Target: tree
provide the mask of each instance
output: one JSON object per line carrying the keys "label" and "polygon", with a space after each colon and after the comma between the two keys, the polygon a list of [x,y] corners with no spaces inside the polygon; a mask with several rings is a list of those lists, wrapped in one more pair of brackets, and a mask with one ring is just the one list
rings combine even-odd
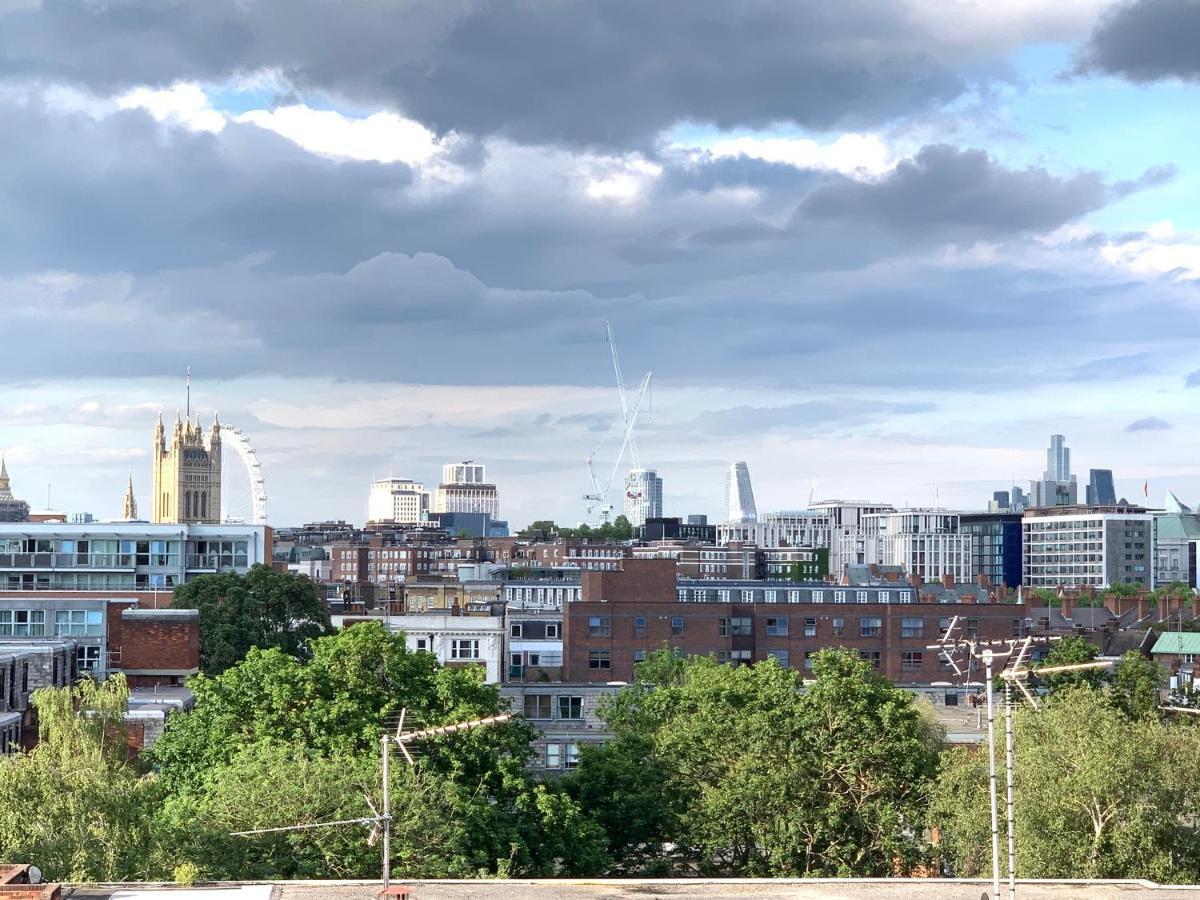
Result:
{"label": "tree", "polygon": [[[1191,883],[1200,875],[1200,839],[1191,824],[1200,784],[1193,767],[1178,764],[1178,760],[1193,758],[1200,749],[1198,729],[1166,725],[1152,718],[1130,719],[1103,694],[1084,685],[1072,685],[1051,695],[1042,710],[1021,709],[1016,720],[1016,812],[1018,876],[1029,878],[1147,878],[1159,881]],[[942,829],[944,855],[956,875],[978,874],[990,854],[990,832],[978,825],[988,805],[985,755],[980,752],[955,752],[942,772],[931,807],[931,823]]]}
{"label": "tree", "polygon": [[1159,693],[1165,682],[1165,673],[1160,665],[1137,650],[1131,650],[1124,654],[1113,670],[1111,685],[1113,699],[1119,709],[1132,719],[1156,715],[1159,704]]}
{"label": "tree", "polygon": [[143,775],[128,760],[123,719],[129,694],[123,675],[116,675],[101,683],[86,680],[74,687],[40,689],[32,697],[38,712],[40,744],[31,751],[0,758],[0,857],[36,861],[50,880],[89,881],[142,880],[153,877],[151,848],[155,842],[151,813],[161,803],[162,789],[155,777]]}
{"label": "tree", "polygon": [[[1083,638],[1076,635],[1071,635],[1053,644],[1052,648],[1042,662],[1030,668],[1035,674],[1037,669],[1090,662],[1095,660],[1100,653],[1095,646]],[[1068,686],[1082,684],[1094,687],[1100,686],[1106,679],[1105,672],[1099,668],[1047,675],[1042,678],[1043,684],[1051,690],[1057,690]]]}
{"label": "tree", "polygon": [[201,576],[176,588],[172,603],[175,608],[198,610],[200,615],[201,669],[207,675],[217,675],[244,659],[251,648],[277,648],[294,657],[303,658],[309,642],[330,630],[329,614],[315,584],[305,576],[278,572],[264,565],[254,565],[245,576],[232,572]]}
{"label": "tree", "polygon": [[[911,695],[893,687],[846,651],[824,651],[814,660],[814,681],[801,693],[797,673],[770,660],[753,666],[730,667],[710,658],[682,659],[666,649],[653,655],[637,670],[637,682],[603,705],[601,713],[616,736],[614,751],[585,754],[578,776],[579,797],[634,788],[636,820],[610,831],[610,853],[637,862],[640,844],[671,842],[704,871],[738,875],[872,875],[903,869],[920,855],[919,830],[913,827],[922,818],[925,792],[936,767],[936,739],[915,710]],[[645,794],[657,789],[663,813],[658,819],[646,807]],[[599,817],[610,826],[619,814],[612,801]],[[647,772],[634,774],[630,767],[640,752]]]}

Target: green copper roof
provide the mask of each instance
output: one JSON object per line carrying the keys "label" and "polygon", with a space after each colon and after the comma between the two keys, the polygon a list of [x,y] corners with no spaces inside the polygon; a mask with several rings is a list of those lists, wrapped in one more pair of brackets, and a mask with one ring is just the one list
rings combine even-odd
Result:
{"label": "green copper roof", "polygon": [[1190,632],[1167,632],[1160,635],[1152,649],[1152,654],[1200,654],[1200,633]]}

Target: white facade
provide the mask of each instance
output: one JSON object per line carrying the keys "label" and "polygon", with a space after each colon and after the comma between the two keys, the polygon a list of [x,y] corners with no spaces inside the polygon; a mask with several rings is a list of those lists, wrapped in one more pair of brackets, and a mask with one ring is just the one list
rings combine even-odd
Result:
{"label": "white facade", "polygon": [[721,545],[737,542],[752,544],[764,548],[797,547],[829,547],[831,533],[830,518],[827,513],[813,510],[763,513],[757,517],[757,521],[742,523],[729,522],[717,525],[717,543]]}
{"label": "white facade", "polygon": [[[447,665],[479,664],[485,667],[487,683],[495,684],[501,681],[501,662],[503,650],[504,620],[497,616],[466,616],[418,614],[412,615],[378,617],[380,622],[392,632],[404,633],[408,650],[433,653],[441,663]],[[345,617],[334,615],[331,619],[334,627],[341,628]]]}
{"label": "white facade", "polygon": [[443,465],[442,484],[482,484],[487,482],[484,464],[476,464],[472,461],[465,461],[461,463],[452,463]]}
{"label": "white facade", "polygon": [[659,518],[663,516],[662,493],[662,480],[654,469],[631,469],[626,480],[625,489],[624,514],[634,528],[645,524],[648,518]]}
{"label": "white facade", "polygon": [[499,512],[498,491],[496,486],[487,482],[485,466],[471,461],[443,465],[442,480],[434,495],[433,511],[439,513],[485,513],[497,519]]}
{"label": "white facade", "polygon": [[740,461],[729,464],[725,489],[726,511],[726,522],[735,524],[754,523],[757,518],[756,506],[747,464]]}
{"label": "white facade", "polygon": [[422,519],[422,514],[429,509],[429,496],[423,485],[409,479],[395,478],[388,478],[372,482],[368,502],[368,512],[367,521],[372,522],[387,522],[399,524],[418,524]]}
{"label": "white facade", "polygon": [[1120,583],[1139,583],[1149,588],[1154,586],[1156,557],[1154,516],[1146,512],[1090,511],[1085,507],[1075,507],[1061,513],[1054,510],[1027,510],[1023,518],[1023,584],[1030,588],[1047,588],[1083,586],[1107,587]]}
{"label": "white facade", "polygon": [[867,534],[864,529],[863,516],[894,511],[894,507],[889,504],[866,502],[850,502],[839,500],[826,500],[813,505],[810,511],[822,513],[828,516],[830,533],[828,543],[823,546],[829,546],[830,554],[829,565],[831,574],[839,578],[847,565],[865,563],[865,541]]}
{"label": "white facade", "polygon": [[[959,533],[959,514],[938,510],[904,510],[894,512],[866,514],[861,517],[863,563],[902,567],[909,575],[917,575],[926,581],[936,581],[944,575],[952,575],[956,581],[970,581],[973,576],[972,557],[973,535]],[[856,549],[861,536],[847,535],[842,538],[843,554],[850,551],[849,543],[853,541]]]}

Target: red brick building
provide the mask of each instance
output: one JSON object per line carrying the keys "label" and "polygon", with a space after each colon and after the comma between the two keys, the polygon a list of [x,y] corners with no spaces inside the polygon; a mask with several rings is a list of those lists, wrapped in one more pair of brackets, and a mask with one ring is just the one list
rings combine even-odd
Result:
{"label": "red brick building", "polygon": [[698,593],[681,588],[673,560],[624,560],[619,571],[583,571],[580,601],[564,605],[564,682],[632,681],[634,663],[650,652],[667,645],[687,655],[715,655],[721,661],[750,663],[772,657],[790,668],[808,668],[816,651],[834,647],[853,649],[889,679],[901,684],[925,684],[948,679],[949,666],[926,646],[936,641],[952,617],[960,616],[966,632],[984,638],[1008,638],[1024,634],[1029,613],[1026,604],[988,601],[986,593],[957,591],[954,586],[881,586],[840,588],[826,585],[767,585],[741,590],[716,587]]}

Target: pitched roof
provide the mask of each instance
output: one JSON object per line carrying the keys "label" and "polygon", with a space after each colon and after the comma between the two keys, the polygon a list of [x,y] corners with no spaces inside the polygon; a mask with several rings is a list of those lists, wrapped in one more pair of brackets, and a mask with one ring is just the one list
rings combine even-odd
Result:
{"label": "pitched roof", "polygon": [[1192,632],[1167,632],[1160,635],[1151,650],[1151,654],[1200,654],[1200,633]]}

